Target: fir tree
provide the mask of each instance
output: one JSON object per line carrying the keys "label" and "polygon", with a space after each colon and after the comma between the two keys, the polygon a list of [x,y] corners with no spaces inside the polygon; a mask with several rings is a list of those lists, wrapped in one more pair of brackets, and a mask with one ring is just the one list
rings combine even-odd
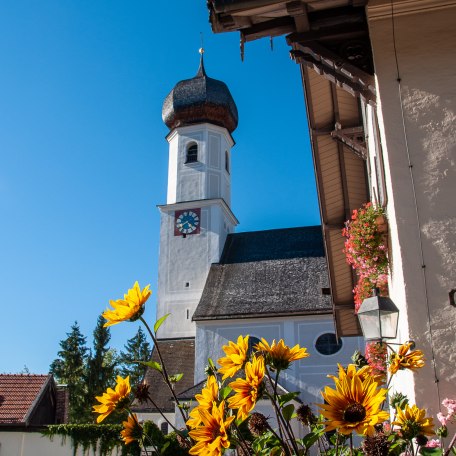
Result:
{"label": "fir tree", "polygon": [[142,380],[146,371],[147,367],[141,364],[136,363],[133,361],[149,361],[151,354],[151,347],[144,332],[140,326],[135,336],[127,341],[127,343],[124,347],[126,351],[121,351],[119,356],[120,370],[121,375],[124,377],[128,375],[130,376],[130,385],[138,385]]}
{"label": "fir tree", "polygon": [[108,387],[112,387],[115,382],[116,364],[116,360],[115,351],[109,348],[108,344],[111,338],[109,327],[104,327],[105,319],[100,315],[98,318],[96,327],[93,333],[93,350],[87,360],[87,392],[88,408],[96,402],[95,396],[100,396]]}
{"label": "fir tree", "polygon": [[70,423],[83,422],[87,420],[88,413],[86,409],[86,392],[85,371],[87,355],[86,338],[81,333],[77,322],[75,322],[71,328],[71,332],[67,334],[67,339],[60,341],[61,350],[58,353],[58,358],[53,361],[50,367],[50,373],[54,375],[58,383],[66,384],[69,392],[69,419]]}

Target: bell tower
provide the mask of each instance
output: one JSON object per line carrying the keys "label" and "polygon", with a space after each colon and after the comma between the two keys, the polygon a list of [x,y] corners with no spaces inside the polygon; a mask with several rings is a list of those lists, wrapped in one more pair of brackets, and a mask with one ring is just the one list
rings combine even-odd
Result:
{"label": "bell tower", "polygon": [[192,316],[199,302],[211,264],[219,261],[228,234],[233,232],[238,222],[231,210],[231,149],[234,144],[231,134],[237,126],[238,120],[237,109],[227,85],[206,75],[203,58],[203,50],[199,50],[202,56],[196,77],[178,82],[165,99],[162,111],[163,120],[170,130],[167,139],[169,147],[168,187],[166,204],[159,207],[161,214],[157,319],[170,312],[166,324],[160,328],[159,339],[190,337],[195,337],[195,327]]}

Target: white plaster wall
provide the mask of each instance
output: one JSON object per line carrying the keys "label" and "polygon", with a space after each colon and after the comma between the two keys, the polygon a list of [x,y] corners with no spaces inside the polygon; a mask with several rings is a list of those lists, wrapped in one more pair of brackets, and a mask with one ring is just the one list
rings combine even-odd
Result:
{"label": "white plaster wall", "polygon": [[[230,152],[234,142],[226,129],[210,124],[199,124],[190,126],[177,128],[168,135],[169,149],[168,184],[167,204],[173,204],[177,202],[198,200],[214,198],[223,198],[229,206],[231,199],[231,189],[230,176],[225,169],[225,151]],[[187,148],[195,142],[198,147],[198,162],[185,164]]]}
{"label": "white plaster wall", "polygon": [[[51,440],[37,432],[6,432],[0,431],[0,456],[73,456],[73,449],[71,445],[71,439],[67,438],[64,443],[60,436],[56,436]],[[78,449],[75,456],[84,456],[82,450]],[[121,454],[114,450],[111,455]],[[92,454],[92,449],[85,454]]]}
{"label": "white plaster wall", "polygon": [[[200,299],[207,277],[210,265],[219,261],[225,242],[227,234],[234,231],[235,220],[223,205],[222,200],[230,206],[231,178],[225,167],[225,151],[230,155],[233,140],[225,128],[206,123],[173,129],[167,137],[169,144],[169,159],[167,205],[161,207],[161,215],[157,319],[168,313],[172,314],[160,329],[159,338],[184,337],[195,337],[195,328],[191,318]],[[177,209],[201,208],[200,233],[183,237],[174,235],[174,214]],[[194,143],[198,144],[198,159],[196,163],[185,164],[187,148]]]}
{"label": "white plaster wall", "polygon": [[[456,60],[453,55],[456,44],[456,6],[450,2],[424,1],[409,2],[395,1],[394,6],[396,13],[394,21],[402,100],[400,100],[395,60],[390,2],[374,1],[368,6],[369,26],[373,49],[379,99],[379,113],[388,191],[388,215],[390,223],[390,254],[392,265],[390,296],[400,309],[398,341],[414,339],[427,358],[426,367],[415,374],[400,372],[393,388],[410,394],[411,398],[434,414],[439,410],[439,401],[446,397],[456,397],[456,308],[449,305],[448,292],[456,286],[456,271],[454,267],[454,257],[456,249],[456,89]],[[412,169],[413,182],[410,175]]]}
{"label": "white plaster wall", "polygon": [[175,210],[181,206],[175,205],[171,207],[166,206],[161,208],[160,250],[159,257],[159,276],[157,296],[157,319],[168,313],[171,314],[158,333],[160,338],[183,337],[195,337],[195,326],[191,319],[201,296],[211,264],[219,261],[228,232],[233,231],[234,227],[232,220],[228,217],[220,200],[203,202],[195,201],[192,207],[201,209],[201,216],[200,233],[185,236],[174,236]]}
{"label": "white plaster wall", "polygon": [[290,346],[297,344],[307,348],[310,357],[293,363],[292,367],[281,375],[281,384],[290,391],[301,391],[301,399],[311,405],[321,401],[320,391],[322,387],[333,383],[325,376],[329,373],[336,373],[338,363],[348,364],[355,350],[362,350],[364,346],[362,338],[343,338],[343,347],[337,354],[326,356],[319,354],[315,348],[315,342],[321,334],[334,331],[332,315],[326,316],[318,316],[232,320],[221,320],[214,322],[197,322],[196,343],[197,351],[195,355],[195,384],[205,379],[204,371],[208,358],[212,358],[214,362],[224,354],[221,347],[227,344],[229,340],[236,342],[239,335],[250,335],[259,338],[263,337],[269,342],[283,338],[286,344]]}

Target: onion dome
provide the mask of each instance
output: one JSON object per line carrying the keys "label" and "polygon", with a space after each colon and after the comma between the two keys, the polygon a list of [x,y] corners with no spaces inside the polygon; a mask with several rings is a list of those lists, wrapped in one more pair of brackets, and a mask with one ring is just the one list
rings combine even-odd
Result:
{"label": "onion dome", "polygon": [[235,130],[238,124],[238,115],[237,108],[230,92],[227,86],[224,82],[208,77],[205,71],[202,52],[199,70],[194,78],[185,80],[178,82],[165,99],[162,110],[162,118],[164,122],[171,130],[177,127],[192,125],[206,122],[224,127],[231,133]]}

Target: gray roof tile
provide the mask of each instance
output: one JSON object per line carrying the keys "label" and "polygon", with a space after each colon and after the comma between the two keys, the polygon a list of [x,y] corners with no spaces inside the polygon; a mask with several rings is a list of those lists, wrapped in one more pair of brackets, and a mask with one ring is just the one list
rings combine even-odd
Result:
{"label": "gray roof tile", "polygon": [[193,316],[194,321],[238,318],[247,318],[277,316],[330,313],[332,308],[330,297],[322,294],[322,288],[328,288],[328,277],[321,230],[320,226],[271,230],[232,234],[228,236],[220,262],[211,266],[204,290],[199,304]]}

